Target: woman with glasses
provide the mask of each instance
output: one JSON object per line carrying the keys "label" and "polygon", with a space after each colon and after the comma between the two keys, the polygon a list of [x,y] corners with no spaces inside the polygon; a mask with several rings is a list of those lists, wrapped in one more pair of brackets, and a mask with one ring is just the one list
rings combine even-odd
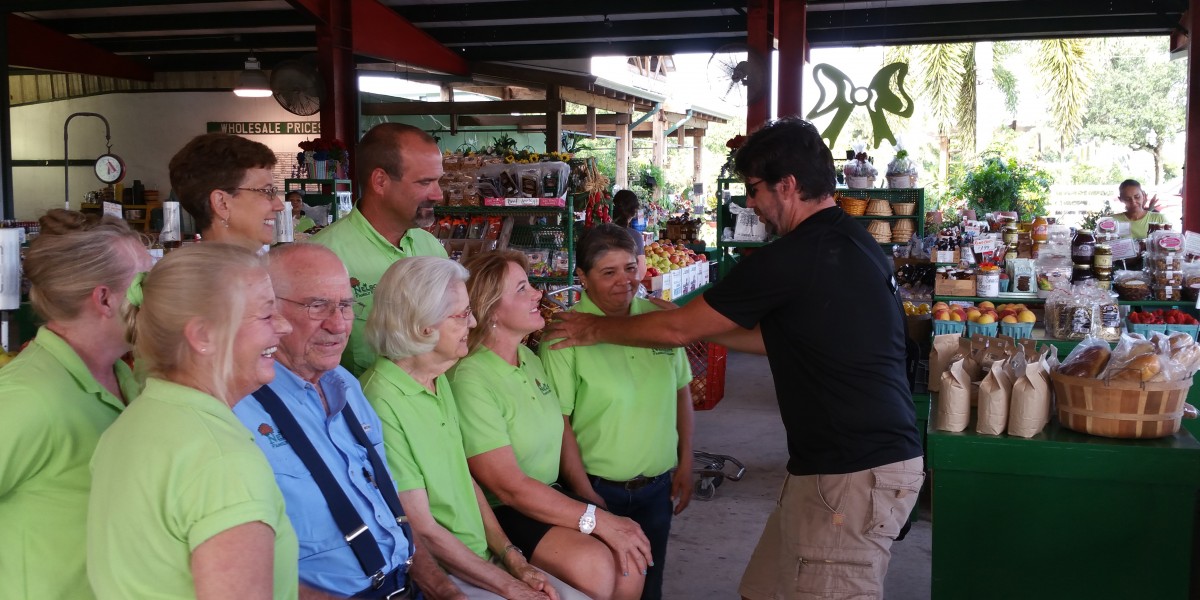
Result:
{"label": "woman with glasses", "polygon": [[126,336],[132,341],[139,368],[149,374],[145,388],[101,438],[91,463],[93,479],[87,522],[88,577],[97,598],[296,599],[298,592],[298,544],[271,467],[231,408],[275,376],[273,353],[291,326],[277,313],[275,298],[264,259],[245,249],[226,244],[210,243],[173,252],[130,286]]}
{"label": "woman with glasses", "polygon": [[235,135],[212,133],[195,137],[171,158],[169,168],[171,185],[182,206],[193,218],[203,241],[234,244],[259,252],[273,242],[276,213],[284,208],[274,181],[275,155],[267,146]]}
{"label": "woman with glasses", "polygon": [[444,373],[467,354],[468,331],[476,324],[466,289],[467,271],[459,264],[444,258],[414,257],[397,260],[380,278],[366,326],[367,342],[379,358],[361,377],[364,392],[382,421],[387,460],[394,474],[397,491],[414,531],[464,594],[473,600],[522,599],[583,600],[581,593],[528,563],[519,546],[513,544],[505,534],[469,472],[463,448],[457,405]]}
{"label": "woman with glasses", "polygon": [[46,321],[28,347],[0,371],[0,489],[0,582],[0,596],[16,598],[92,598],[85,574],[86,551],[81,542],[86,525],[87,501],[92,480],[88,467],[99,438],[140,390],[130,369],[120,358],[130,350],[124,338],[125,293],[136,273],[150,268],[150,257],[137,234],[121,220],[108,217],[94,219],[77,212],[54,209],[39,219],[41,234],[31,243],[23,268],[31,283],[30,298],[37,315]]}
{"label": "woman with glasses", "polygon": [[562,408],[538,357],[521,343],[524,337],[546,325],[538,307],[542,295],[527,279],[528,262],[521,252],[499,251],[482,254],[468,261],[470,303],[479,314],[480,326],[470,332],[471,354],[457,365],[451,378],[460,411],[464,443],[471,472],[488,492],[501,527],[534,564],[574,585],[595,599],[636,599],[642,591],[645,574],[651,560],[650,543],[635,522],[599,508],[604,503],[585,479],[572,482],[573,495],[557,485],[561,473],[582,472],[577,452],[565,458],[576,462],[574,470],[559,462],[563,447],[574,447],[574,439],[565,428]]}

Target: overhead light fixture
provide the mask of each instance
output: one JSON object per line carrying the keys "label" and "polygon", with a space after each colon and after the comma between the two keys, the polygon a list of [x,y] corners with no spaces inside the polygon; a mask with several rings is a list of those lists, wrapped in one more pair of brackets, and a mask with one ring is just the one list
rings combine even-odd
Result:
{"label": "overhead light fixture", "polygon": [[261,69],[261,65],[257,58],[250,56],[245,63],[245,70],[238,75],[233,92],[240,97],[267,97],[272,95],[269,79]]}

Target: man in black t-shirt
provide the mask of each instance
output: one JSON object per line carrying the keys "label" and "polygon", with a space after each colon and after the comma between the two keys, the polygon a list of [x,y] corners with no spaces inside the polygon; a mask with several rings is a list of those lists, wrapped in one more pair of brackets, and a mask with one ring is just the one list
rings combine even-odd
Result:
{"label": "man in black t-shirt", "polygon": [[703,339],[768,356],[789,445],[788,479],[742,579],[740,591],[744,598],[881,598],[892,543],[915,505],[924,476],[920,439],[905,370],[905,325],[889,261],[866,230],[836,207],[833,197],[835,176],[831,153],[810,122],[783,118],[754,133],[736,155],[735,170],[746,182],[747,203],[779,238],[745,259],[702,297],[680,309],[612,319],[565,312],[545,333],[545,339],[567,338],[554,347],[607,343],[637,346],[682,346]]}

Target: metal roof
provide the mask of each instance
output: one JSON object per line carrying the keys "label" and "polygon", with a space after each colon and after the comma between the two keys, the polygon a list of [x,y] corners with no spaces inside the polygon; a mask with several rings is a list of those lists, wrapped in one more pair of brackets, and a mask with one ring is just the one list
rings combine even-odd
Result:
{"label": "metal roof", "polygon": [[[746,0],[618,0],[565,2],[554,0],[378,0],[469,62],[577,58],[608,55],[640,56],[713,51],[726,44],[746,41]],[[316,20],[301,6],[313,0],[210,0],[178,3],[167,0],[6,0],[1,9],[118,55],[130,57],[155,72],[240,70],[250,49],[268,69],[276,62],[316,51]],[[846,46],[1064,37],[1167,34],[1177,27],[1187,0],[809,0],[806,16],[810,46]],[[358,57],[359,62],[374,62],[369,57]]]}

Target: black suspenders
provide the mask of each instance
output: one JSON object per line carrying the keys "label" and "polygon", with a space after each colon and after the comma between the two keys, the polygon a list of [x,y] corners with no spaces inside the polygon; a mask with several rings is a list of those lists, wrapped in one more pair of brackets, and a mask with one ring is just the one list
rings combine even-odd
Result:
{"label": "black suspenders", "polygon": [[[275,392],[265,385],[253,394],[273,420],[283,436],[312,475],[328,505],[334,520],[359,562],[365,574],[371,578],[375,588],[380,586],[388,574],[385,570],[386,562],[373,535],[295,418]],[[342,410],[343,417],[356,440],[366,451],[374,473],[374,477],[364,469],[364,474],[380,491],[408,541],[410,558],[413,552],[413,535],[388,471],[363,430],[348,401]]]}

